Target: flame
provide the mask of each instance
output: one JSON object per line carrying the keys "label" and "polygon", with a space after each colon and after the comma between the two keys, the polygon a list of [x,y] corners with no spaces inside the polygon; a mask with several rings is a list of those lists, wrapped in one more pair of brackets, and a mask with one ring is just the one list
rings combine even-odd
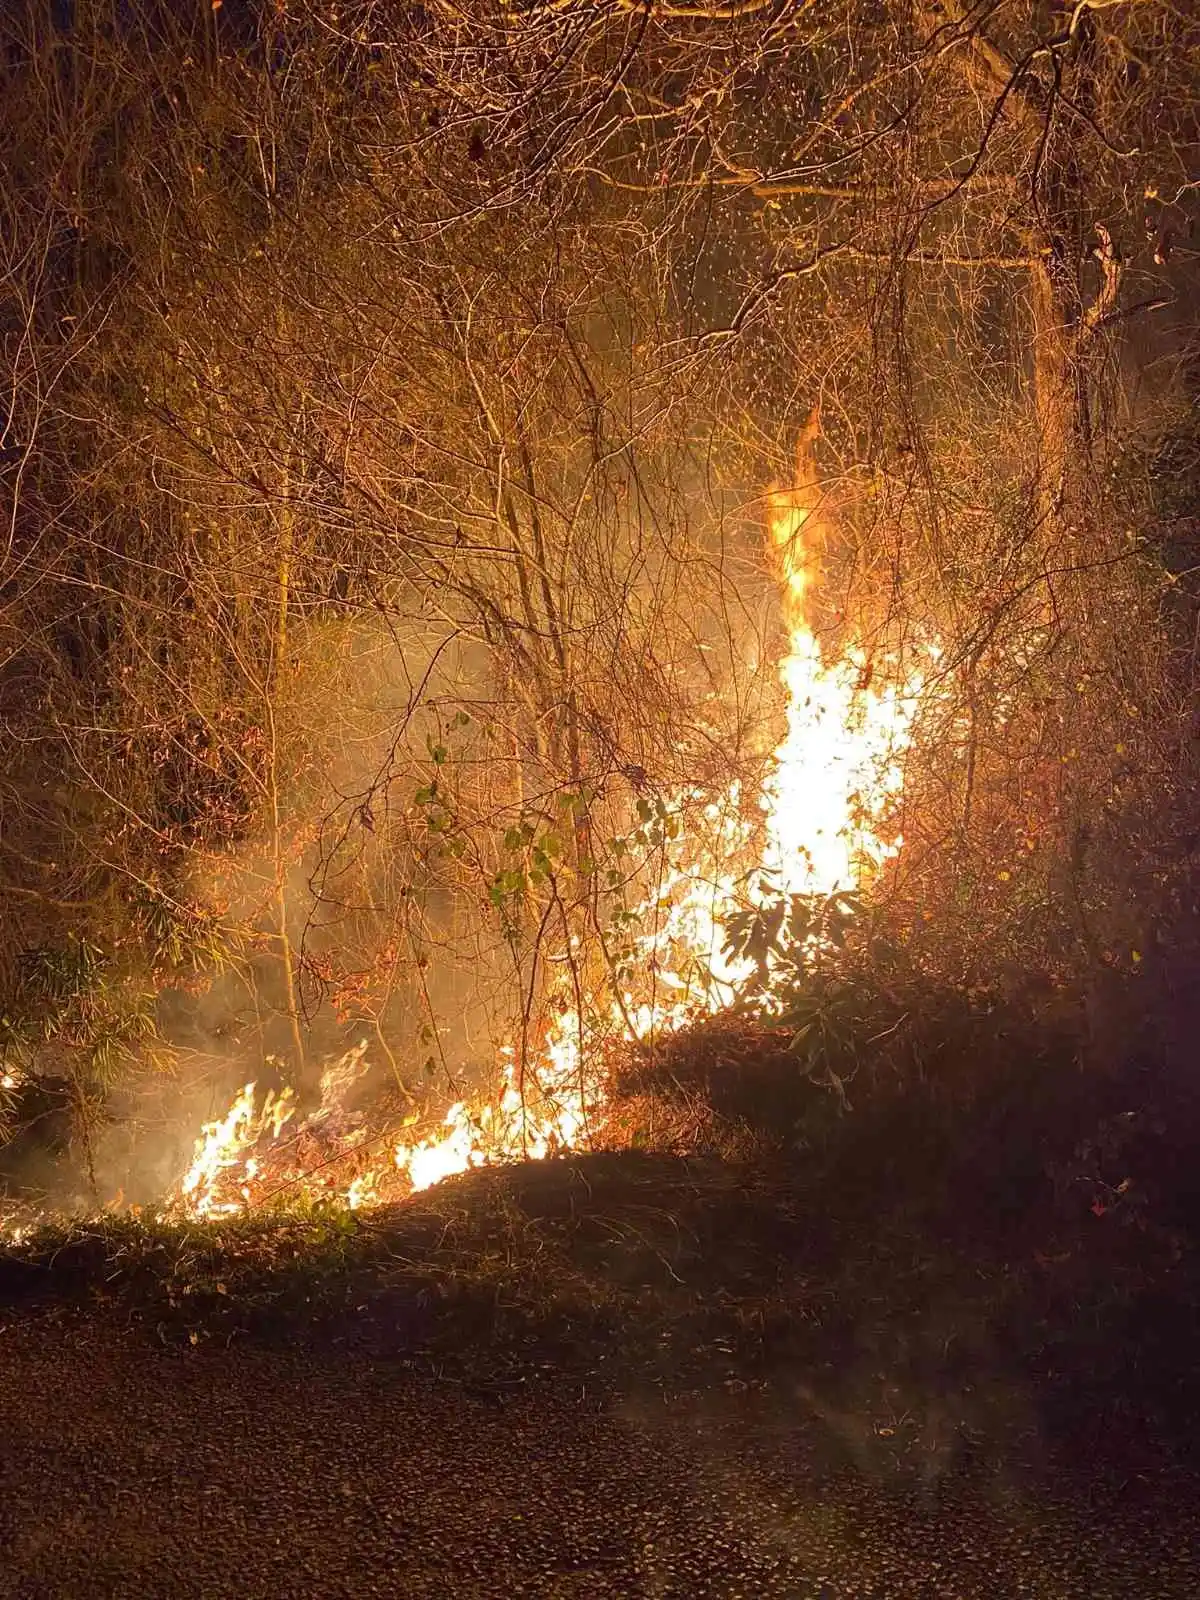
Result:
{"label": "flame", "polygon": [[253,1152],[266,1133],[275,1141],[295,1113],[294,1095],[289,1088],[278,1094],[267,1092],[260,1105],[256,1083],[248,1082],[239,1092],[223,1117],[204,1126],[196,1143],[193,1160],[180,1185],[180,1199],[191,1215],[208,1219],[241,1211],[249,1196],[248,1183],[258,1174]]}
{"label": "flame", "polygon": [[368,1171],[353,1179],[346,1192],[345,1201],[347,1208],[353,1211],[371,1205],[377,1198],[378,1177],[375,1173]]}
{"label": "flame", "polygon": [[[641,1041],[728,1006],[752,968],[724,949],[724,925],[734,908],[768,891],[752,886],[755,855],[775,893],[821,897],[866,885],[902,847],[902,834],[888,822],[903,789],[905,755],[925,685],[924,674],[892,657],[875,660],[854,640],[828,661],[809,616],[821,576],[827,530],[811,456],[816,416],[801,436],[794,487],[772,489],[767,498],[769,539],[779,573],[788,649],[779,669],[787,725],[754,813],[737,783],[715,798],[687,791],[662,808],[671,841],[656,888],[631,915],[642,931],[609,999],[587,995],[553,1015],[540,1040],[501,1050],[498,1082],[491,1096],[455,1102],[433,1132],[397,1143],[385,1168],[362,1170],[339,1196],[351,1210],[380,1201],[397,1182],[402,1192],[420,1191],[485,1164],[540,1157],[586,1145],[604,1126],[604,1108],[583,1069],[590,1046],[607,1034]],[[259,1101],[248,1083],[223,1119],[204,1128],[178,1198],[194,1216],[219,1216],[248,1205],[258,1176],[256,1151],[275,1140],[296,1109],[286,1093]],[[354,1145],[340,1109],[361,1068],[362,1047],[325,1070],[320,1107],[303,1126],[322,1129],[347,1151]],[[692,831],[682,825],[685,813],[697,822]]]}
{"label": "flame", "polygon": [[497,1097],[474,1110],[465,1102],[457,1102],[446,1115],[442,1131],[415,1145],[400,1144],[395,1151],[395,1166],[405,1175],[412,1190],[424,1190],[452,1176],[486,1164],[521,1159],[542,1159],[556,1152],[579,1147],[587,1134],[589,1117],[578,1042],[565,1031],[579,1018],[569,1011],[545,1033],[538,1072],[523,1086],[513,1048],[503,1048],[501,1087]]}
{"label": "flame", "polygon": [[823,896],[856,889],[899,852],[904,840],[901,832],[880,833],[882,823],[903,792],[903,755],[910,741],[912,724],[924,687],[924,675],[914,670],[902,684],[891,683],[878,693],[863,687],[871,671],[865,652],[852,646],[837,663],[826,666],[816,637],[803,624],[792,631],[790,652],[780,671],[787,696],[788,735],[777,750],[762,802],[768,814],[768,843],[763,862],[786,894]]}
{"label": "flame", "polygon": [[[303,1163],[281,1164],[276,1146],[285,1127],[291,1127],[294,1147],[308,1136],[334,1147],[335,1154],[346,1154],[359,1144],[364,1132],[346,1106],[365,1069],[366,1041],[360,1043],[325,1067],[320,1080],[320,1099],[314,1110],[300,1117],[293,1090],[267,1091],[260,1101],[255,1082],[249,1082],[239,1091],[224,1117],[205,1126],[196,1142],[192,1161],[173,1198],[191,1215],[200,1219],[227,1216],[248,1208],[265,1182],[272,1190],[308,1177]],[[356,1178],[342,1199],[353,1208],[366,1203],[373,1192],[373,1175],[365,1173]]]}
{"label": "flame", "polygon": [[[902,835],[881,836],[878,828],[903,791],[903,755],[911,740],[913,720],[926,683],[919,668],[903,672],[895,657],[874,664],[860,645],[851,642],[834,662],[827,662],[810,620],[810,601],[820,579],[820,559],[826,539],[825,516],[809,450],[819,421],[815,412],[802,435],[797,454],[797,485],[790,490],[775,488],[768,494],[768,535],[782,574],[784,621],[789,633],[789,650],[779,670],[786,703],[787,735],[777,750],[762,801],[768,816],[768,842],[764,863],[785,894],[825,896],[855,889],[901,849]],[[876,674],[885,680],[881,691],[872,687]]]}

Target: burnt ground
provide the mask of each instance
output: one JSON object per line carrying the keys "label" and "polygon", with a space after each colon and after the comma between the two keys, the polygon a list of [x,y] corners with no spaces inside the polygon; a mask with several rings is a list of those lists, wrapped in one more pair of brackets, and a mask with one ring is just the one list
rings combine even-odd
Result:
{"label": "burnt ground", "polygon": [[[320,1212],[211,1229],[143,1218],[50,1233],[0,1257],[0,1596],[438,1595],[952,1597],[1191,1597],[1200,1592],[1200,1474],[1195,1443],[1200,1276],[1186,1216],[1169,1211],[1166,1192],[1093,1178],[1013,1188],[1014,1166],[960,1148],[955,1180],[921,1156],[922,1184],[908,1190],[874,1147],[864,1119],[852,1153],[746,1164],[623,1151],[477,1174],[360,1219]],[[1139,1158],[1122,1133],[1121,1169],[1165,1171],[1165,1144]]]}

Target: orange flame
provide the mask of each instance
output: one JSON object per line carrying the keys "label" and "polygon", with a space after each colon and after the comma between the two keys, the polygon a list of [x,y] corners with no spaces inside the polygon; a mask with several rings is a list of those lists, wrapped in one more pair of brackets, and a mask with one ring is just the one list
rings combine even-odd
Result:
{"label": "orange flame", "polygon": [[249,1182],[258,1174],[253,1151],[266,1134],[276,1141],[296,1109],[290,1088],[277,1095],[268,1091],[260,1105],[255,1082],[249,1082],[241,1089],[223,1117],[205,1126],[198,1138],[192,1162],[180,1185],[180,1198],[188,1213],[202,1219],[232,1214],[244,1209],[249,1196]]}

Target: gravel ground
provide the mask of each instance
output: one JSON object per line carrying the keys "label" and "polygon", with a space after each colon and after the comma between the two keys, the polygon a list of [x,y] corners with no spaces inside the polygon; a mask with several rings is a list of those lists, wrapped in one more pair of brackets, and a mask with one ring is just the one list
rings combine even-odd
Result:
{"label": "gravel ground", "polygon": [[1047,1488],[1045,1481],[967,1486],[948,1479],[918,1492],[881,1478],[818,1467],[813,1424],[802,1408],[751,1394],[622,1397],[546,1371],[500,1392],[463,1388],[343,1347],[296,1344],[280,1351],[241,1345],[157,1352],[105,1321],[18,1319],[0,1330],[0,1594],[7,1600],[306,1597],[735,1597],[849,1600],[895,1597],[1193,1600],[1200,1595],[1200,1498],[1194,1485],[1163,1477]]}

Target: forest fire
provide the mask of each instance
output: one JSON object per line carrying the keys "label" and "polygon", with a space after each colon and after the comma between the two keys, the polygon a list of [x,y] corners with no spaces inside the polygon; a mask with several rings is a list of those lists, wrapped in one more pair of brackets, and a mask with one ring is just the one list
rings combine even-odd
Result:
{"label": "forest fire", "polygon": [[812,466],[809,446],[818,426],[815,413],[801,437],[797,461],[797,488],[769,494],[768,534],[781,568],[784,615],[790,646],[780,668],[786,708],[787,737],[777,750],[763,798],[768,824],[768,844],[764,862],[784,893],[825,895],[854,889],[899,849],[903,839],[886,833],[886,820],[903,788],[903,757],[925,681],[919,671],[880,673],[884,687],[874,688],[870,659],[856,642],[844,646],[840,658],[827,663],[809,617],[810,597],[819,577],[824,535],[821,494]]}
{"label": "forest fire", "polygon": [[[260,1103],[255,1083],[246,1083],[222,1118],[202,1130],[191,1165],[179,1188],[183,1206],[197,1216],[209,1217],[239,1211],[249,1198],[249,1184],[257,1175],[257,1164],[253,1152],[265,1139],[275,1143],[294,1112],[294,1099],[287,1090],[278,1095],[268,1091]],[[226,1180],[232,1174],[236,1182],[236,1199],[225,1196]]]}
{"label": "forest fire", "polygon": [[[858,890],[900,849],[902,838],[888,823],[903,786],[903,759],[924,685],[920,671],[900,672],[894,661],[879,676],[887,685],[874,688],[865,652],[853,642],[829,662],[809,621],[811,592],[819,577],[824,537],[814,479],[805,473],[812,426],[801,439],[796,487],[768,495],[768,531],[779,569],[788,649],[779,669],[788,725],[757,803],[762,821],[754,825],[738,785],[715,797],[688,795],[663,805],[671,825],[657,885],[631,917],[639,930],[614,995],[561,1006],[536,1044],[503,1047],[495,1091],[451,1106],[440,1125],[422,1137],[359,1149],[363,1130],[341,1125],[339,1107],[362,1068],[364,1045],[326,1070],[319,1109],[300,1119],[289,1091],[258,1096],[252,1083],[240,1090],[224,1117],[206,1126],[175,1198],[186,1211],[199,1218],[228,1215],[254,1206],[265,1194],[308,1181],[297,1148],[324,1124],[322,1148],[360,1159],[348,1186],[320,1191],[354,1209],[415,1191],[486,1164],[545,1156],[591,1143],[604,1127],[603,1095],[585,1068],[589,1042],[614,1035],[641,1041],[730,1005],[753,965],[724,948],[724,924],[731,913],[765,895],[824,897]],[[686,801],[702,800],[703,839],[679,825]]]}
{"label": "forest fire", "polygon": [[1200,3],[1172,0],[910,5],[834,0],[559,0],[538,4],[0,0],[0,1505],[12,1594],[530,1593],[1193,1595],[1200,1528],[1200,1095]]}

